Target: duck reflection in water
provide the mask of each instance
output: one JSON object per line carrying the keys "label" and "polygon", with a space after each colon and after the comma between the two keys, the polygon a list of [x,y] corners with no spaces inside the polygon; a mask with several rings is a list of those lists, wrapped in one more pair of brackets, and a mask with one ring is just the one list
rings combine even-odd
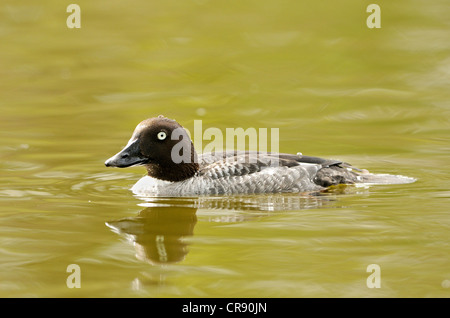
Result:
{"label": "duck reflection in water", "polygon": [[197,209],[192,207],[168,206],[156,206],[152,207],[148,207],[141,211],[137,217],[126,218],[105,223],[114,231],[119,234],[124,235],[133,242],[136,250],[136,257],[140,260],[148,262],[155,265],[169,263],[174,263],[182,261],[188,252],[187,243],[183,241],[183,237],[188,237],[193,235],[194,227],[197,221],[196,213]]}
{"label": "duck reflection in water", "polygon": [[277,211],[294,211],[321,207],[334,201],[330,196],[301,195],[295,194],[291,195],[279,194],[277,195],[245,196],[239,197],[207,197],[185,198],[145,198],[145,203],[139,204],[146,207],[135,217],[130,217],[106,223],[113,231],[128,238],[133,243],[136,250],[136,257],[153,265],[159,265],[182,262],[188,253],[188,242],[187,238],[193,236],[198,215],[203,220],[209,222],[241,222],[268,216]]}

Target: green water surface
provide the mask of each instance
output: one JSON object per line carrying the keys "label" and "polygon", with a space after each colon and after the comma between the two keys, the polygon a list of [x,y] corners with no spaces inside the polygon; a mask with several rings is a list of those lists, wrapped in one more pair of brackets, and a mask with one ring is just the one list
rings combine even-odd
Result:
{"label": "green water surface", "polygon": [[[381,9],[381,29],[369,29],[366,24],[368,1],[189,0],[185,1],[76,1],[81,9],[81,29],[69,29],[66,24],[68,2],[1,0],[0,13],[0,297],[450,297],[449,203],[450,105],[450,8],[448,0],[377,1]],[[373,172],[397,174],[418,178],[411,184],[340,189],[322,196],[297,194],[199,198],[137,198],[128,190],[145,172],[144,168],[114,169],[104,167],[104,161],[122,148],[139,121],[162,114],[175,119],[193,132],[194,120],[202,120],[203,128],[279,128],[279,151],[344,160]],[[377,263],[381,271],[381,288],[367,288],[368,265]],[[81,288],[68,288],[68,265],[78,264],[81,275]]]}

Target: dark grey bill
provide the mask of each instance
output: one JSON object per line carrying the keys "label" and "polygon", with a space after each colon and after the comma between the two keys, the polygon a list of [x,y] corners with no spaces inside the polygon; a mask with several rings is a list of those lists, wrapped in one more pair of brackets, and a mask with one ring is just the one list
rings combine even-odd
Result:
{"label": "dark grey bill", "polygon": [[141,153],[140,154],[139,141],[135,140],[127,145],[124,149],[112,157],[106,160],[105,165],[108,167],[115,167],[122,168],[145,164],[148,162],[148,158],[143,157]]}

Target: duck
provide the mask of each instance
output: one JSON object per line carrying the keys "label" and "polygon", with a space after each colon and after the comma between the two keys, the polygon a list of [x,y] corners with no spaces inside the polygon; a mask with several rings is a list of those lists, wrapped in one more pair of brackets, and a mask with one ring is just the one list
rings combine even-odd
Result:
{"label": "duck", "polygon": [[267,152],[230,150],[198,154],[186,130],[176,121],[162,115],[144,120],[137,125],[126,146],[116,154],[105,161],[105,166],[123,168],[135,166],[145,166],[147,175],[138,180],[130,190],[135,194],[141,196],[159,196],[174,197],[224,195],[243,195],[271,193],[298,193],[323,191],[337,185],[372,184],[398,184],[415,182],[414,178],[399,175],[381,174],[373,174],[364,169],[360,169],[340,160],[306,156],[301,153],[294,154]]}

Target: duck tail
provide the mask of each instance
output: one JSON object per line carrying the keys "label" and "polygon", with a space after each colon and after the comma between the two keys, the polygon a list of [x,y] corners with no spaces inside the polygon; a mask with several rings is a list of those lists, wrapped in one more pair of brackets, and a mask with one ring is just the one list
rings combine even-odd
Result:
{"label": "duck tail", "polygon": [[415,182],[415,178],[408,177],[400,175],[382,174],[373,174],[364,169],[358,169],[346,163],[343,162],[326,166],[319,170],[313,181],[319,185],[325,187],[341,184],[377,185],[390,184],[405,184]]}

